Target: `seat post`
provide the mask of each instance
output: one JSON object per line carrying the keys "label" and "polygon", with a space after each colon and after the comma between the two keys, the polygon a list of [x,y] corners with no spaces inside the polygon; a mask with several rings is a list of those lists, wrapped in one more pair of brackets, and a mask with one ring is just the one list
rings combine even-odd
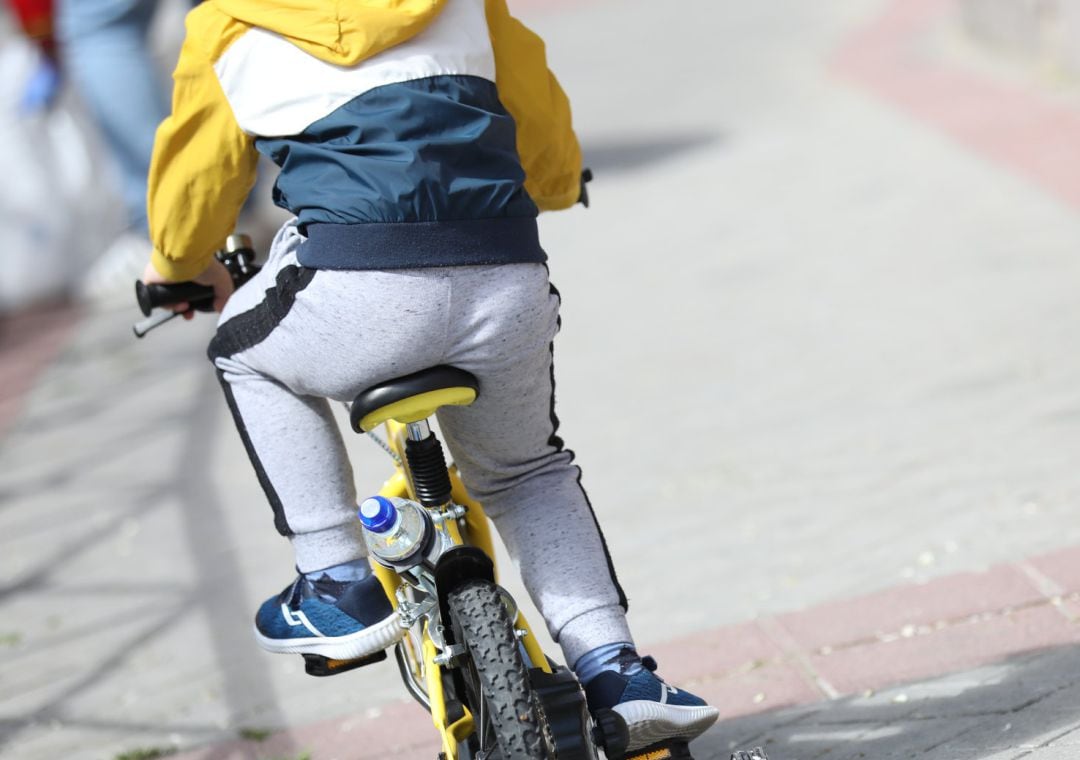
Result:
{"label": "seat post", "polygon": [[426,419],[415,422],[411,422],[406,425],[408,439],[414,441],[421,441],[427,438],[431,435],[431,429],[428,421]]}

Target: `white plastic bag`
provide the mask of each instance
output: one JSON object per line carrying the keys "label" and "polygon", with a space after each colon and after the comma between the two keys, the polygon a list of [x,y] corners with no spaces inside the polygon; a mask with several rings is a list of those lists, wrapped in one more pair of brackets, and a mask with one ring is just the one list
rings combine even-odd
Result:
{"label": "white plastic bag", "polygon": [[85,269],[122,227],[118,201],[112,190],[92,134],[70,102],[63,98],[47,111],[31,115],[20,114],[19,104],[25,85],[38,63],[38,52],[29,42],[0,30],[0,313],[70,292]]}

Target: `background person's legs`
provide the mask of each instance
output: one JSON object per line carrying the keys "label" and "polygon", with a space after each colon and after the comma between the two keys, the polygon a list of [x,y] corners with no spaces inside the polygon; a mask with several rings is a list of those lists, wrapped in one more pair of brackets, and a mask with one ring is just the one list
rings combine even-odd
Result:
{"label": "background person's legs", "polygon": [[146,236],[146,204],[147,176],[156,128],[168,113],[168,91],[165,78],[151,52],[147,36],[158,0],[59,0],[57,25],[66,76],[70,77],[98,126],[114,161],[120,182],[120,190],[132,231]]}

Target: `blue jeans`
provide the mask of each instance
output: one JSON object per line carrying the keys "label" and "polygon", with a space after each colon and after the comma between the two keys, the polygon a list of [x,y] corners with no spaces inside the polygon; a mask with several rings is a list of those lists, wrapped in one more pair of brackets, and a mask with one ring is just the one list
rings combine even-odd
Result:
{"label": "blue jeans", "polygon": [[132,231],[147,234],[146,206],[147,178],[156,128],[168,113],[169,89],[149,48],[148,31],[159,0],[57,0],[57,29],[65,70],[99,128],[118,170],[121,195]]}

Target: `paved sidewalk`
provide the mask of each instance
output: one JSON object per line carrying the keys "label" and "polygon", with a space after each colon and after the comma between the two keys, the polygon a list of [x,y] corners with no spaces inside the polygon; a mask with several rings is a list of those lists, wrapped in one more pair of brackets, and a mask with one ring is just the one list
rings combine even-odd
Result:
{"label": "paved sidewalk", "polygon": [[[734,748],[764,747],[776,760],[807,760],[818,757],[887,760],[917,757],[968,759],[1063,758],[1080,750],[1080,602],[1080,551],[1079,547],[974,573],[945,577],[917,586],[907,586],[687,636],[652,647],[664,677],[703,696],[722,710],[723,719],[693,746],[698,759],[726,758]],[[410,703],[396,703],[372,713],[298,727],[258,741],[239,741],[181,755],[176,760],[242,760],[277,756],[284,748],[300,746],[317,758],[375,758],[430,759],[438,750],[423,710]]]}
{"label": "paved sidewalk", "polygon": [[[773,760],[1006,760],[1078,757],[1080,636],[1080,300],[1080,98],[1074,90],[1047,88],[963,41],[948,0],[782,0],[729,5],[687,0],[674,11],[645,0],[531,1],[517,7],[546,38],[554,66],[571,95],[587,161],[596,170],[592,208],[543,217],[543,237],[565,305],[557,351],[561,432],[575,451],[631,604],[630,620],[641,648],[656,655],[665,676],[718,702],[725,718],[695,746],[698,759],[724,758],[731,746],[766,745]],[[251,645],[251,612],[292,578],[290,551],[278,536],[204,357],[210,321],[168,325],[141,343],[130,338],[132,311],[41,315],[39,337],[19,344],[0,334],[0,758],[16,760],[115,760],[127,752],[169,749],[188,760],[432,758],[431,732],[387,665],[325,680],[305,677],[299,659],[268,656]],[[358,481],[372,489],[388,471],[383,453],[351,436]]]}

